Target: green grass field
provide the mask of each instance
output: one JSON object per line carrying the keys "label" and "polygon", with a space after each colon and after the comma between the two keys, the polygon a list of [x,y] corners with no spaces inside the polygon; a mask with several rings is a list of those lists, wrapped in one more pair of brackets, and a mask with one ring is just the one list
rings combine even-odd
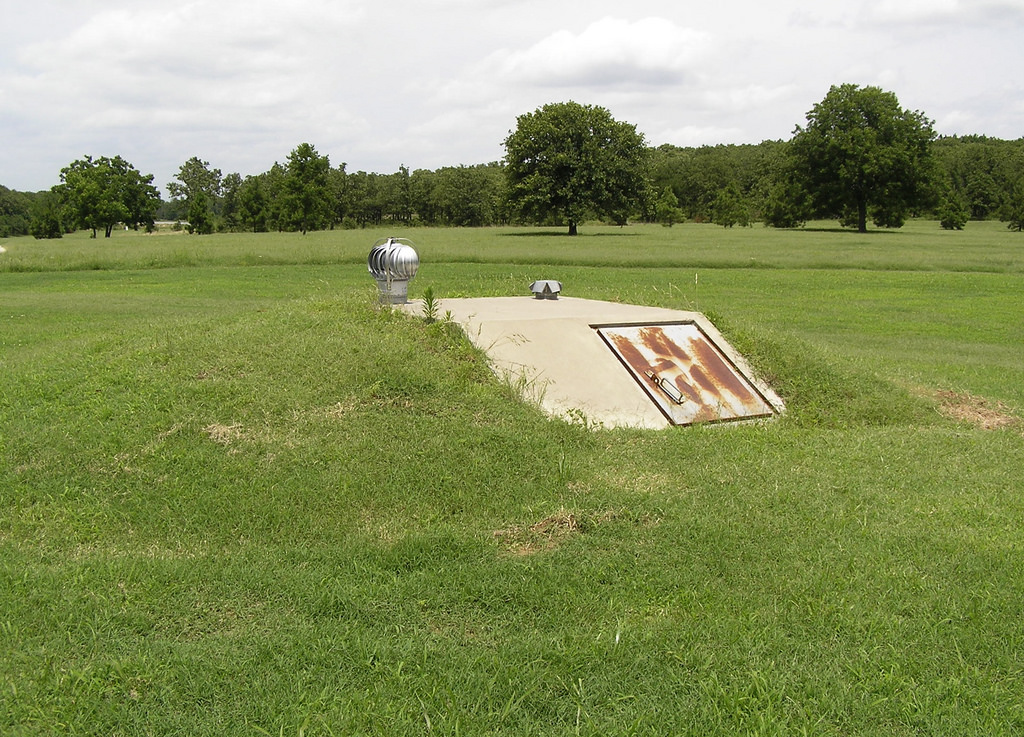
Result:
{"label": "green grass field", "polygon": [[[584,227],[575,240],[545,229],[414,230],[208,236],[116,234],[113,239],[0,240],[0,456],[0,734],[456,735],[1020,735],[1024,727],[1024,238],[998,223],[972,223],[959,234],[914,221],[900,231],[859,234],[821,227],[784,231],[693,226]],[[788,414],[770,423],[650,431],[602,429],[548,419],[500,380],[456,329],[377,309],[365,258],[375,239],[393,233],[416,241],[423,265],[409,292],[444,297],[524,294],[534,278],[560,279],[567,295],[705,311],[787,401]]]}

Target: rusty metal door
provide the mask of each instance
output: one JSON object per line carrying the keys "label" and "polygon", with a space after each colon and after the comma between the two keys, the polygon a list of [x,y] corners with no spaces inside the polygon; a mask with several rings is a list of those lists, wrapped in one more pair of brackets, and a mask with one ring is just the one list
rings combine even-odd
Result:
{"label": "rusty metal door", "polygon": [[671,422],[678,425],[769,416],[775,411],[753,384],[694,322],[657,325],[602,326],[595,328],[600,336]]}

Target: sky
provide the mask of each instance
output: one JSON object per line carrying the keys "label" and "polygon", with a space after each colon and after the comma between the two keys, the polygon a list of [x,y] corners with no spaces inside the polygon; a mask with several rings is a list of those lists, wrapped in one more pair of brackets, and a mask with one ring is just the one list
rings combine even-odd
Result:
{"label": "sky", "polygon": [[164,192],[186,159],[196,156],[225,173],[261,174],[305,141],[348,171],[384,172],[499,162],[518,117],[549,103],[572,101],[607,108],[615,119],[633,124],[650,145],[694,146],[787,140],[834,84],[874,85],[896,94],[903,108],[924,112],[940,135],[979,134],[1011,140],[1024,136],[1024,0],[174,0],[0,0],[0,184],[21,191],[43,190],[59,183],[60,169],[83,156],[122,156]]}

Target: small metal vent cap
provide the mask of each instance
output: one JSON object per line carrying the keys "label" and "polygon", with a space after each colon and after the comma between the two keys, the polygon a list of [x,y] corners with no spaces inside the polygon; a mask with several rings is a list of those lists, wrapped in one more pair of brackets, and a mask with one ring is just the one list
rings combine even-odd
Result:
{"label": "small metal vent cap", "polygon": [[533,282],[530,286],[531,291],[536,299],[557,299],[562,287],[561,282],[554,280],[539,280]]}

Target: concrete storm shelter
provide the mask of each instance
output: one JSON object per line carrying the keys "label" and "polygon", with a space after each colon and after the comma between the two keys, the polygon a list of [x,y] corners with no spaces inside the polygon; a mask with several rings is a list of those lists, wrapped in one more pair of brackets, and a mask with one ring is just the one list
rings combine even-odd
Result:
{"label": "concrete storm shelter", "polygon": [[[756,378],[747,363],[701,313],[558,296],[562,284],[543,280],[530,286],[535,296],[438,300],[438,314],[449,313],[476,346],[487,354],[496,372],[522,387],[527,398],[538,403],[549,414],[570,419],[581,419],[607,427],[663,428],[696,423],[737,421],[771,417],[784,410],[783,402],[772,389]],[[412,315],[422,314],[422,303],[417,300],[399,307]]]}

